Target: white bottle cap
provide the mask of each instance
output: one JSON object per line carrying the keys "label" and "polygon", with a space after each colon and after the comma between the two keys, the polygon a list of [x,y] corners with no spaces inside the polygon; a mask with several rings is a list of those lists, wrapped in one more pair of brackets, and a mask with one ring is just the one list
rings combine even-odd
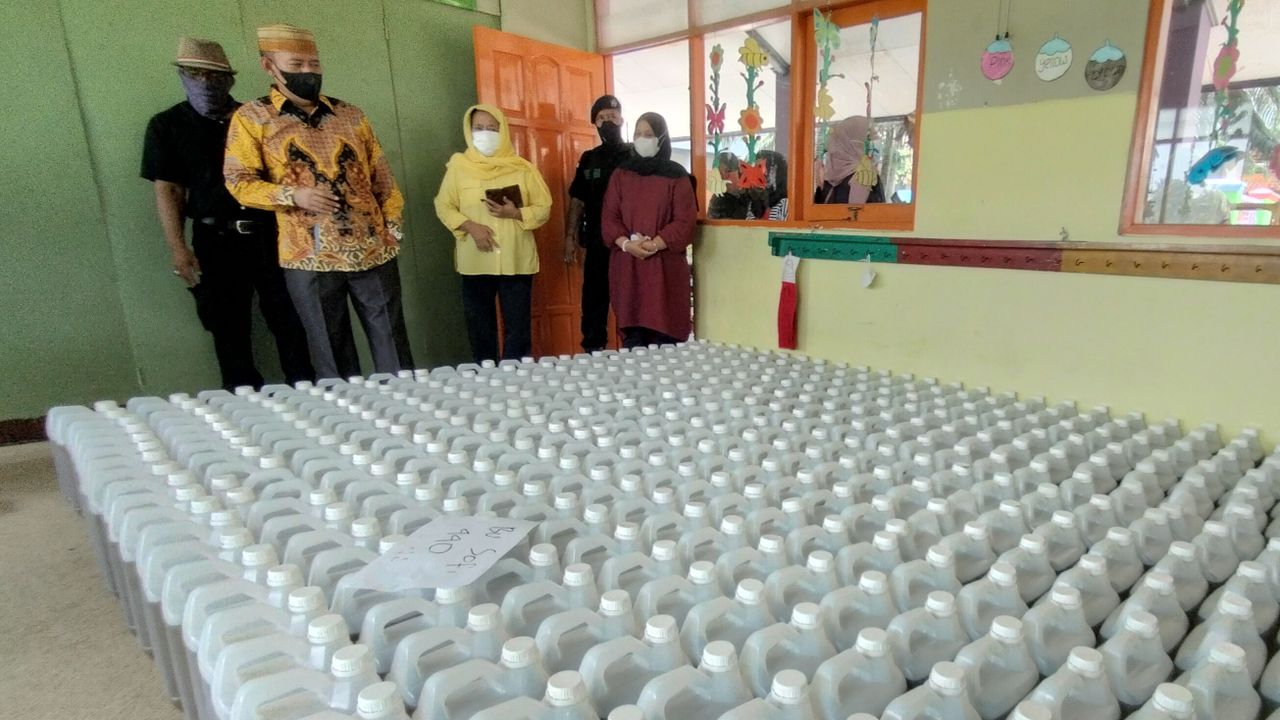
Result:
{"label": "white bottle cap", "polygon": [[321,588],[314,586],[307,586],[290,591],[287,601],[289,612],[295,614],[310,614],[325,607],[326,600]]}
{"label": "white bottle cap", "polygon": [[440,488],[432,486],[420,485],[414,487],[414,500],[421,503],[428,503],[440,498],[441,494]]}
{"label": "white bottle cap", "polygon": [[597,466],[592,468],[589,470],[588,477],[594,482],[606,482],[609,480],[611,473],[610,469],[606,466]]}
{"label": "white bottle cap", "polygon": [[651,552],[652,559],[661,562],[672,560],[676,555],[676,543],[671,540],[661,540],[654,543]]}
{"label": "white bottle cap", "polygon": [[1021,642],[1023,635],[1023,626],[1022,621],[1014,617],[1006,615],[1000,615],[993,619],[989,632],[991,636],[1000,642],[1009,643]]}
{"label": "white bottle cap", "polygon": [[639,537],[639,526],[633,522],[625,521],[617,524],[614,531],[614,538],[618,540],[633,540]]}
{"label": "white bottle cap", "polygon": [[1014,566],[1007,562],[996,562],[991,567],[987,575],[988,579],[994,584],[1003,587],[1011,587],[1016,585],[1016,570]]}
{"label": "white bottle cap", "polygon": [[353,644],[336,651],[332,657],[330,667],[332,675],[337,678],[350,678],[360,676],[366,669],[373,669],[373,659],[371,649],[365,644]]}
{"label": "white bottle cap", "polygon": [[585,507],[583,511],[583,520],[589,524],[598,524],[607,520],[609,516],[609,512],[605,505],[598,503],[593,503]]}
{"label": "white bottle cap", "polygon": [[553,707],[570,707],[586,702],[588,695],[587,687],[582,677],[577,671],[571,670],[554,673],[547,681],[545,697],[546,703]]}
{"label": "white bottle cap", "polygon": [[572,564],[565,568],[563,580],[564,585],[574,587],[583,587],[588,586],[594,583],[593,572],[590,565],[583,563]]}
{"label": "white bottle cap", "polygon": [[978,521],[967,521],[963,530],[964,534],[972,540],[979,541],[985,541],[989,539],[990,535],[989,529],[985,523]]}
{"label": "white bottle cap", "polygon": [[209,527],[215,529],[232,528],[241,526],[241,522],[239,514],[233,510],[218,510],[210,513],[209,518]]}
{"label": "white bottle cap", "polygon": [[858,587],[868,594],[873,595],[880,595],[886,593],[888,589],[888,577],[882,572],[874,570],[868,570],[863,572],[858,581]]}
{"label": "white bottle cap", "polygon": [[393,534],[384,536],[379,540],[378,549],[379,554],[385,554],[390,550],[398,543],[406,539],[406,536],[401,534]]}
{"label": "white bottle cap", "polygon": [[545,484],[539,481],[530,481],[524,483],[522,487],[522,494],[527,498],[539,498],[545,496],[546,492],[546,488]]}
{"label": "white bottle cap", "polygon": [[1144,581],[1144,585],[1161,595],[1172,595],[1175,591],[1175,580],[1170,574],[1160,570],[1152,570],[1146,577]]}
{"label": "white bottle cap", "polygon": [[886,531],[876,531],[873,536],[873,546],[878,550],[886,552],[891,552],[896,551],[899,545],[897,534]]}
{"label": "white bottle cap", "polygon": [[1166,712],[1173,718],[1180,720],[1194,718],[1194,697],[1188,688],[1172,683],[1162,683],[1156,689],[1152,699],[1153,706]]}
{"label": "white bottle cap", "polygon": [[811,602],[803,602],[797,604],[792,611],[791,624],[796,627],[803,630],[807,630],[816,628],[820,626],[821,616],[819,606]]}
{"label": "white bottle cap", "polygon": [[497,487],[513,487],[516,481],[516,474],[509,470],[500,470],[494,473],[493,482]]}
{"label": "white bottle cap", "polygon": [[870,503],[873,509],[879,512],[893,512],[893,504],[891,499],[885,495],[877,495],[872,497]]}
{"label": "white bottle cap", "polygon": [[757,605],[762,601],[764,589],[763,582],[753,578],[749,578],[741,581],[738,585],[735,592],[735,600],[740,603],[748,605]]}
{"label": "white bottle cap", "polygon": [[1147,639],[1155,638],[1159,632],[1159,626],[1157,618],[1151,613],[1144,611],[1136,611],[1127,617],[1124,625],[1125,629],[1136,634],[1140,637]]}
{"label": "white bottle cap", "polygon": [[955,611],[955,599],[952,594],[944,591],[932,591],[927,595],[925,607],[932,614],[938,617],[948,617],[954,615]]}
{"label": "white bottle cap", "polygon": [[558,554],[555,546],[549,543],[540,543],[531,548],[529,556],[529,562],[532,567],[549,567],[555,565],[558,561]]}
{"label": "white bottle cap", "polygon": [[1253,583],[1263,583],[1267,582],[1267,569],[1262,563],[1251,560],[1241,561],[1235,574]]}
{"label": "white bottle cap", "polygon": [[834,564],[834,558],[830,552],[825,550],[818,550],[810,553],[808,557],[806,565],[807,569],[813,572],[826,572],[831,570]]}
{"label": "white bottle cap", "polygon": [[1243,672],[1247,666],[1247,657],[1245,652],[1238,644],[1227,642],[1212,647],[1209,656],[1210,662],[1236,672]]}
{"label": "white bottle cap", "polygon": [[1157,525],[1164,526],[1168,525],[1169,521],[1168,513],[1163,508],[1148,508],[1143,512],[1143,517],[1146,521]]}
{"label": "white bottle cap", "polygon": [[1053,720],[1053,715],[1050,709],[1039,703],[1032,701],[1023,701],[1018,704],[1013,711],[1007,720]]}
{"label": "white bottle cap", "polygon": [[1060,490],[1058,486],[1052,483],[1046,482],[1038,484],[1036,492],[1040,495],[1052,499],[1056,499],[1060,497]]}
{"label": "white bottle cap", "polygon": [[557,493],[554,497],[554,509],[559,510],[572,510],[576,508],[578,504],[578,500],[576,494],[569,492],[564,493]]}
{"label": "white bottle cap", "polygon": [[474,632],[485,632],[498,627],[501,621],[500,607],[492,603],[483,603],[473,607],[468,611],[467,622],[467,628]]}
{"label": "white bottle cap", "polygon": [[[219,530],[217,537],[218,545],[219,549],[224,551],[239,550],[251,546],[254,539],[252,533],[247,528],[239,527],[232,527]],[[252,567],[259,567],[262,565],[252,565]]]}
{"label": "white bottle cap", "polygon": [[945,546],[939,545],[934,545],[927,550],[926,557],[926,562],[933,567],[945,569],[953,566],[954,562],[954,557],[952,551]]}
{"label": "white bottle cap", "polygon": [[601,614],[605,616],[615,617],[629,614],[632,608],[631,598],[627,592],[623,590],[611,590],[606,592],[601,596],[599,608]]}
{"label": "white bottle cap", "polygon": [[277,588],[293,586],[301,586],[303,583],[303,578],[301,570],[297,565],[291,564],[282,564],[269,568],[267,574],[266,583],[268,588]]}
{"label": "white bottle cap", "polygon": [[745,520],[741,516],[735,515],[726,515],[722,520],[720,526],[720,531],[722,534],[734,536],[743,534],[746,526]]}
{"label": "white bottle cap", "polygon": [[1034,555],[1042,555],[1046,553],[1047,549],[1046,541],[1040,535],[1032,534],[1023,534],[1019,541],[1019,548]]}
{"label": "white bottle cap", "polygon": [[1050,596],[1051,602],[1064,609],[1070,610],[1079,609],[1082,605],[1082,598],[1079,590],[1068,585],[1055,584],[1052,588]]}
{"label": "white bottle cap", "polygon": [[1073,513],[1065,511],[1054,511],[1051,517],[1051,522],[1057,527],[1070,530],[1076,528],[1076,518]]}
{"label": "white bottle cap", "polygon": [[1000,503],[999,508],[1000,513],[1009,517],[1016,517],[1020,519],[1022,516],[1022,506],[1019,501],[1009,500],[1005,500]]}
{"label": "white bottle cap", "polygon": [[467,497],[460,495],[458,496],[445,498],[442,502],[441,507],[443,511],[447,513],[456,512],[466,512],[470,509]]}
{"label": "white bottle cap", "polygon": [[1092,553],[1087,553],[1079,559],[1078,565],[1086,572],[1091,575],[1098,576],[1103,576],[1108,573],[1106,557]]}
{"label": "white bottle cap", "polygon": [[934,690],[942,695],[953,696],[962,694],[965,690],[966,684],[964,669],[956,663],[948,661],[935,663],[930,673],[929,684]]}
{"label": "white bottle cap", "polygon": [[879,465],[873,468],[873,477],[878,480],[885,481],[893,479],[893,473],[892,468],[883,465]]}
{"label": "white bottle cap", "polygon": [[1252,601],[1232,591],[1226,591],[1220,599],[1217,609],[1218,612],[1238,618],[1245,619],[1253,619]]}
{"label": "white bottle cap", "polygon": [[623,705],[617,707],[608,715],[607,720],[646,720],[643,711],[638,707],[634,705]]}
{"label": "white bottle cap", "polygon": [[1203,532],[1213,536],[1224,538],[1229,537],[1229,528],[1224,522],[1210,520],[1205,522],[1203,526]]}
{"label": "white bottle cap", "polygon": [[782,705],[795,705],[806,701],[808,691],[805,674],[795,669],[787,669],[779,672],[774,676],[770,694],[772,698]]}
{"label": "white bottle cap", "polygon": [[765,489],[763,485],[759,483],[747,483],[743,489],[743,496],[748,499],[759,499],[764,497]]}
{"label": "white bottle cap", "polygon": [[761,553],[768,554],[776,554],[781,552],[783,548],[783,541],[781,537],[777,535],[769,534],[761,536],[758,542],[757,548]]}
{"label": "white bottle cap", "polygon": [[501,653],[501,663],[508,668],[522,668],[530,665],[538,660],[538,651],[534,639],[529,637],[517,637],[504,642]]}
{"label": "white bottle cap", "polygon": [[1169,550],[1169,554],[1183,561],[1196,561],[1196,548],[1192,543],[1184,541],[1175,541],[1170,544]]}
{"label": "white bottle cap", "polygon": [[710,672],[723,672],[735,670],[738,662],[734,646],[726,641],[711,641],[704,649],[701,660],[700,668]]}
{"label": "white bottle cap", "polygon": [[403,705],[397,685],[393,682],[386,681],[373,684],[360,691],[357,697],[357,716],[363,720],[374,720],[394,715],[397,709],[403,712]]}
{"label": "white bottle cap", "polygon": [[899,537],[905,536],[908,532],[909,527],[905,519],[897,518],[892,518],[887,520],[884,527],[884,531]]}
{"label": "white bottle cap", "polygon": [[1078,646],[1070,651],[1067,663],[1070,668],[1085,677],[1096,678],[1101,676],[1103,668],[1103,656],[1097,650],[1083,646]]}
{"label": "white bottle cap", "polygon": [[439,605],[448,605],[469,602],[471,597],[469,586],[458,586],[456,587],[443,587],[437,588],[434,597],[434,601]]}
{"label": "white bottle cap", "polygon": [[327,522],[343,521],[352,518],[352,512],[350,507],[346,502],[338,501],[326,505],[324,509],[324,520]]}
{"label": "white bottle cap", "polygon": [[846,531],[846,525],[842,517],[838,515],[828,515],[823,519],[822,526],[823,531],[830,534],[844,534]]}
{"label": "white bottle cap", "polygon": [[1133,541],[1132,535],[1132,531],[1125,527],[1112,527],[1107,530],[1106,538],[1119,545],[1125,547],[1132,545]]}
{"label": "white bottle cap", "polygon": [[688,573],[688,578],[694,585],[705,585],[715,582],[715,565],[709,561],[696,561],[690,565]]}
{"label": "white bottle cap", "polygon": [[666,644],[677,641],[679,635],[679,627],[674,617],[667,615],[656,615],[647,621],[644,630],[644,639],[651,644]]}
{"label": "white bottle cap", "polygon": [[377,519],[374,517],[362,517],[353,520],[350,533],[353,538],[359,539],[376,537],[381,534],[381,529]]}
{"label": "white bottle cap", "polygon": [[683,513],[683,517],[691,519],[705,518],[707,509],[706,504],[698,501],[685,503]]}
{"label": "white bottle cap", "polygon": [[937,515],[948,515],[950,510],[950,505],[948,500],[944,498],[930,498],[926,504],[926,510]]}
{"label": "white bottle cap", "polygon": [[241,561],[243,566],[247,568],[252,568],[267,567],[280,564],[274,547],[269,544],[258,544],[249,546],[244,548]]}
{"label": "white bottle cap", "polygon": [[651,500],[656,504],[661,505],[668,505],[673,503],[675,499],[675,493],[673,489],[669,487],[659,487],[654,489]]}
{"label": "white bottle cap", "polygon": [[326,614],[314,619],[308,624],[307,633],[308,642],[314,645],[327,645],[349,636],[347,624],[341,615],[335,614]]}
{"label": "white bottle cap", "polygon": [[889,638],[886,631],[879,628],[870,627],[863,629],[858,633],[855,646],[859,652],[868,657],[883,657],[889,652]]}

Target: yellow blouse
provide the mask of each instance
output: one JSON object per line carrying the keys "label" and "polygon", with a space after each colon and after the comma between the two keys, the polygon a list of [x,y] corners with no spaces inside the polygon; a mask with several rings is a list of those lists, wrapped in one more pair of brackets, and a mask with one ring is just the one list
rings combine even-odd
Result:
{"label": "yellow blouse", "polygon": [[[470,175],[465,168],[451,165],[448,169],[434,202],[438,217],[455,235],[455,264],[458,273],[465,275],[524,275],[538,273],[539,261],[533,230],[543,225],[549,218],[552,202],[548,187],[535,169],[516,170],[485,180]],[[502,188],[518,184],[524,204],[519,220],[491,216],[484,203],[486,190]],[[493,229],[498,249],[488,253],[479,251],[470,236],[458,228],[468,219]]]}

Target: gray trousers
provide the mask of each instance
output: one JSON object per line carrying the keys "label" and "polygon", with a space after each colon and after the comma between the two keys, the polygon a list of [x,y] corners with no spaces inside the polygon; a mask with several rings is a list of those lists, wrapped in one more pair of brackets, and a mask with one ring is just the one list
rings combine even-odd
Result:
{"label": "gray trousers", "polygon": [[286,285],[304,329],[317,378],[346,378],[361,374],[348,308],[348,299],[354,307],[369,342],[376,373],[393,373],[413,367],[401,303],[401,289],[397,260],[393,259],[383,264],[363,271],[316,271],[284,269]]}

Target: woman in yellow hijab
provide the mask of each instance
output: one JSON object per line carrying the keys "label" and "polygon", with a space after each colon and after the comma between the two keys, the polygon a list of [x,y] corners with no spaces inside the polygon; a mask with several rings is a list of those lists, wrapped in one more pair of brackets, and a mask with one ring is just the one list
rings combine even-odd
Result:
{"label": "woman in yellow hijab", "polygon": [[[540,267],[533,231],[548,221],[552,200],[547,186],[532,163],[517,155],[511,142],[506,118],[498,108],[481,103],[465,112],[463,130],[468,149],[451,157],[434,205],[439,218],[455,237],[455,265],[462,277],[463,303],[474,361],[522,358],[531,354],[530,313],[532,279]],[[504,330],[502,349],[499,355],[495,300],[500,300]]]}

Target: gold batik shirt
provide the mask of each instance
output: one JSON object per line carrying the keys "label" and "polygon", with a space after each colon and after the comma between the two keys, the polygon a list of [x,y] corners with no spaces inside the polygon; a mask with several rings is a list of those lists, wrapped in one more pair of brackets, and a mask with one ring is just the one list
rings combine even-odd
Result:
{"label": "gold batik shirt", "polygon": [[[397,256],[399,230],[404,203],[387,160],[367,118],[358,107],[323,95],[309,116],[273,87],[268,97],[243,104],[230,120],[223,171],[229,192],[243,205],[275,211],[279,228],[279,262],[285,268],[316,271],[363,271],[380,265]],[[294,205],[295,188],[326,187],[340,200],[337,213],[315,213]]]}

